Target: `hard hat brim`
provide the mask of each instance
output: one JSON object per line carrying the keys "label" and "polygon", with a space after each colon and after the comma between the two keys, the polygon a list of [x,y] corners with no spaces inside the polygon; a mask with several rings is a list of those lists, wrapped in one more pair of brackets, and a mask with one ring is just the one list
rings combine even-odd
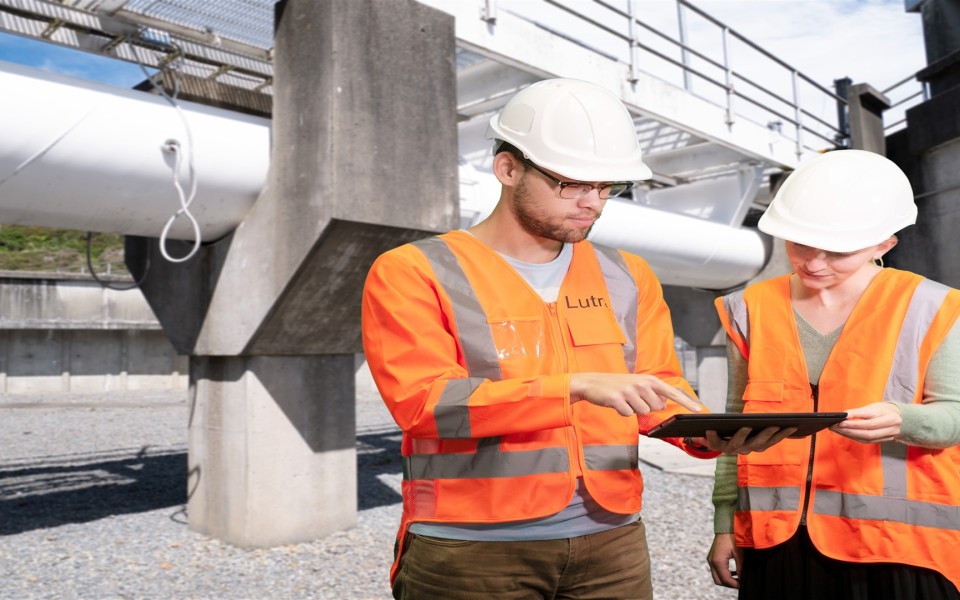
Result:
{"label": "hard hat brim", "polygon": [[[764,233],[779,239],[830,252],[836,252],[845,253],[858,251],[882,243],[900,229],[881,234],[874,232],[863,235],[852,235],[848,233],[834,232],[826,232],[810,228],[798,227],[797,223],[782,223],[775,214],[768,210],[762,215],[757,224],[758,229]],[[906,222],[903,226],[909,226],[913,222]]]}

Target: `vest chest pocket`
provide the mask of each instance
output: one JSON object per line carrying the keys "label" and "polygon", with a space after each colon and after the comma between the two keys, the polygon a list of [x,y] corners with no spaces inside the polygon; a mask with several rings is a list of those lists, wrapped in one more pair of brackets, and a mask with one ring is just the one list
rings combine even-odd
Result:
{"label": "vest chest pocket", "polygon": [[[785,396],[790,397],[784,391],[784,382],[780,380],[755,380],[749,380],[743,394],[744,406],[744,413],[791,412],[785,404]],[[738,460],[741,465],[797,465],[801,463],[805,451],[808,446],[806,439],[785,439],[767,450],[739,456]]]}
{"label": "vest chest pocket", "polygon": [[530,317],[508,317],[488,320],[497,355],[506,377],[507,372],[527,376],[541,372],[538,367],[548,354],[543,318],[537,316]]}
{"label": "vest chest pocket", "polygon": [[747,382],[743,395],[743,399],[745,403],[744,412],[785,412],[781,406],[784,399],[784,382],[780,380],[764,380],[752,379]]}
{"label": "vest chest pocket", "polygon": [[627,340],[612,311],[605,309],[586,309],[567,317],[567,323],[572,342],[575,347],[611,344],[622,346]]}
{"label": "vest chest pocket", "polygon": [[627,366],[624,357],[624,346],[627,341],[612,312],[607,309],[590,309],[579,311],[572,315],[568,313],[566,322],[573,348],[572,368],[583,371],[614,371],[626,372],[632,368]]}

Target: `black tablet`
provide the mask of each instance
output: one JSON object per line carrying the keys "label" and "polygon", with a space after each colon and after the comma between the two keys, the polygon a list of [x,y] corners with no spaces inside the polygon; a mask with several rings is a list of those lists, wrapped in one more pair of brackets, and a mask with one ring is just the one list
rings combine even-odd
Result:
{"label": "black tablet", "polygon": [[721,438],[732,437],[740,428],[749,427],[756,433],[767,427],[776,426],[783,428],[796,427],[797,431],[789,437],[798,438],[809,436],[820,430],[842,421],[846,418],[847,413],[843,412],[809,413],[738,413],[678,414],[667,419],[647,432],[648,437],[664,438],[669,437],[704,437],[707,430],[715,430]]}

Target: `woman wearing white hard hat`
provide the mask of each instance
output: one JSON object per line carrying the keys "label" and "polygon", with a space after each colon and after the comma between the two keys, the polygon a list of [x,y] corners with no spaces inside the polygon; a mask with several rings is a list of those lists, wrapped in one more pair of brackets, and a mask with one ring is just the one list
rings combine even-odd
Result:
{"label": "woman wearing white hard hat", "polygon": [[[912,273],[882,267],[882,257],[898,242],[894,233],[915,222],[917,213],[910,182],[896,165],[880,155],[860,150],[841,150],[823,154],[805,163],[787,178],[757,226],[764,232],[784,240],[793,273],[756,284],[717,300],[718,311],[727,334],[730,365],[727,411],[758,412],[846,411],[846,420],[811,437],[785,440],[761,452],[724,454],[718,460],[714,492],[716,537],[707,558],[716,584],[739,588],[739,598],[939,599],[960,599],[960,377],[960,329],[954,326],[960,312],[960,292]],[[714,437],[710,444],[718,449],[725,442]]]}

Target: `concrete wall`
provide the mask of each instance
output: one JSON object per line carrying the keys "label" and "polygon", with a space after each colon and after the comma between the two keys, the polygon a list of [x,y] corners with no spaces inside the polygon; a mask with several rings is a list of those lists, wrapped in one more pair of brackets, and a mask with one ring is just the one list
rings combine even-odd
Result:
{"label": "concrete wall", "polygon": [[907,128],[887,138],[888,156],[906,172],[913,186],[918,209],[917,224],[900,232],[900,242],[889,254],[889,264],[897,268],[913,271],[952,287],[960,287],[960,262],[956,258],[960,249],[960,237],[956,234],[960,226],[960,52],[960,5],[954,0],[935,1],[927,0],[921,4],[927,50],[928,66],[917,74],[917,79],[927,85],[931,93],[930,99],[906,111]]}
{"label": "concrete wall", "polygon": [[[89,277],[79,276],[0,272],[0,396],[25,395],[64,392],[91,393],[131,390],[186,390],[188,384],[187,357],[176,353],[139,290],[135,289],[122,291],[106,288]],[[107,285],[125,285],[115,279]]]}

